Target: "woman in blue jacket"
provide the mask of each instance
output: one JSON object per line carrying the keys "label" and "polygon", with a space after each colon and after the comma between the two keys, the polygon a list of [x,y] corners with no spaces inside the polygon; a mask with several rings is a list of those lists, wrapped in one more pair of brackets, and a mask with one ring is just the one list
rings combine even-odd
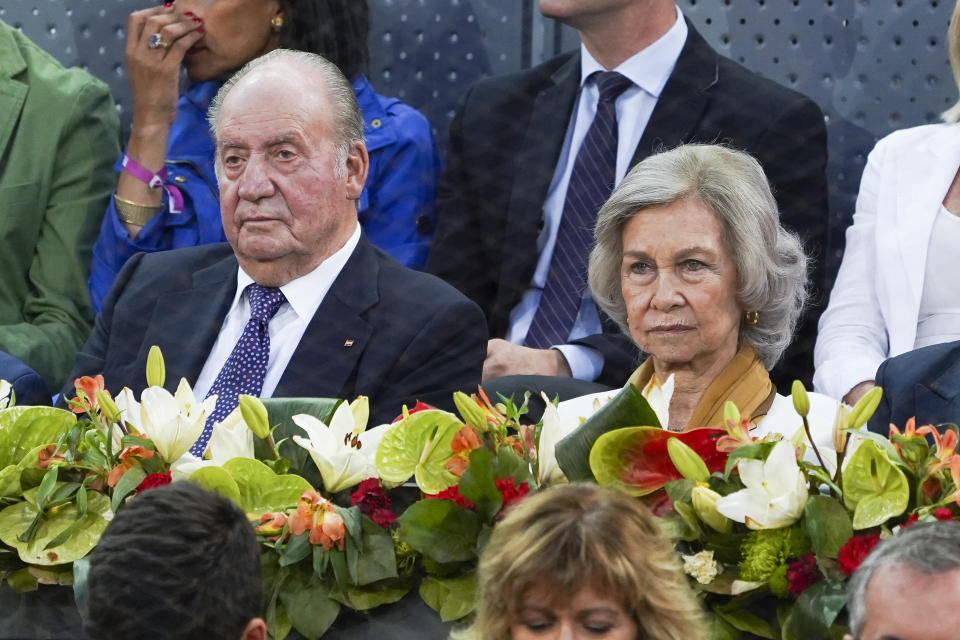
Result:
{"label": "woman in blue jacket", "polygon": [[[222,82],[248,61],[278,47],[309,51],[326,56],[350,79],[365,121],[365,138],[371,161],[367,183],[357,204],[360,221],[369,239],[403,264],[417,269],[423,266],[432,236],[437,162],[429,123],[419,112],[397,100],[377,94],[363,73],[368,63],[369,12],[366,0],[180,0],[133,13],[129,18],[125,53],[133,98],[132,128],[125,153],[116,164],[119,183],[107,209],[94,250],[89,286],[94,306],[97,310],[121,267],[132,254],[225,241],[219,213],[218,190],[213,166],[214,148],[206,123],[206,110]],[[180,66],[184,66],[191,85],[178,97]]]}

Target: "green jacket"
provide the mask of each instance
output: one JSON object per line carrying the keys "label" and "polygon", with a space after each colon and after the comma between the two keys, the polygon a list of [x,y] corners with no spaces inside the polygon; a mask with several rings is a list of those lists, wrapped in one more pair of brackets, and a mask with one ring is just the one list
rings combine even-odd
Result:
{"label": "green jacket", "polygon": [[0,348],[37,370],[52,390],[60,388],[92,326],[92,312],[86,287],[91,251],[107,201],[117,182],[112,165],[119,152],[119,121],[107,85],[79,69],[64,69],[56,60],[10,26],[0,21]]}

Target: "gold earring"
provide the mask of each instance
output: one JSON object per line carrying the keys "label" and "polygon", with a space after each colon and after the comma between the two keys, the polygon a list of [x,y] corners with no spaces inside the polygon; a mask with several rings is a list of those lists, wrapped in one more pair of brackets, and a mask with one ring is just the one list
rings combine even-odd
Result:
{"label": "gold earring", "polygon": [[747,311],[745,314],[745,318],[746,324],[751,325],[757,325],[759,321],[760,315],[759,311]]}
{"label": "gold earring", "polygon": [[271,18],[270,22],[273,32],[279,32],[284,24],[284,20],[282,16],[278,14]]}

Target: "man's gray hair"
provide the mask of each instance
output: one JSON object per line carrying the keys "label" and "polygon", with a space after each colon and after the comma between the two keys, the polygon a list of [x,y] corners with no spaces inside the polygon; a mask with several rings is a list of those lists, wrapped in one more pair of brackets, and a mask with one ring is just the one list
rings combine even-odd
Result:
{"label": "man's gray hair", "polygon": [[[320,55],[304,51],[284,49],[276,49],[249,62],[225,82],[212,101],[208,111],[208,122],[213,140],[217,140],[220,111],[226,97],[235,85],[245,76],[255,69],[267,63],[278,62],[291,66],[305,67],[316,72],[320,80],[324,82],[335,112],[335,133],[339,138],[336,145],[336,171],[344,171],[346,159],[353,142],[364,142],[364,121],[352,86],[336,65]],[[219,159],[215,164],[219,170]]]}
{"label": "man's gray hair", "polygon": [[854,638],[859,638],[864,626],[866,614],[866,591],[870,580],[878,570],[896,567],[907,568],[924,575],[936,575],[960,569],[960,523],[951,520],[915,524],[903,529],[896,535],[881,541],[855,571],[848,584],[847,593],[847,604],[851,633]]}
{"label": "man's gray hair", "polygon": [[807,297],[807,260],[798,237],[780,226],[778,209],[760,164],[748,154],[717,145],[689,144],[648,157],[630,171],[599,212],[595,232],[595,244],[589,259],[589,285],[595,302],[628,333],[626,307],[621,288],[622,234],[625,225],[636,215],[645,215],[645,210],[672,204],[687,199],[698,200],[716,215],[722,229],[722,241],[736,264],[738,280],[736,299],[745,311],[759,311],[759,321],[752,325],[740,321],[739,342],[751,345],[768,370],[772,368],[789,344]]}

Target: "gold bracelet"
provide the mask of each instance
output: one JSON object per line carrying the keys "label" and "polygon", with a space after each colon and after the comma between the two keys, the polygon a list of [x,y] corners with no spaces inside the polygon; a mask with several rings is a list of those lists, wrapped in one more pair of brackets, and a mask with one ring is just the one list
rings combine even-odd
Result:
{"label": "gold bracelet", "polygon": [[114,197],[118,217],[122,222],[139,226],[143,226],[151,220],[164,206],[145,205],[120,198],[116,193]]}

